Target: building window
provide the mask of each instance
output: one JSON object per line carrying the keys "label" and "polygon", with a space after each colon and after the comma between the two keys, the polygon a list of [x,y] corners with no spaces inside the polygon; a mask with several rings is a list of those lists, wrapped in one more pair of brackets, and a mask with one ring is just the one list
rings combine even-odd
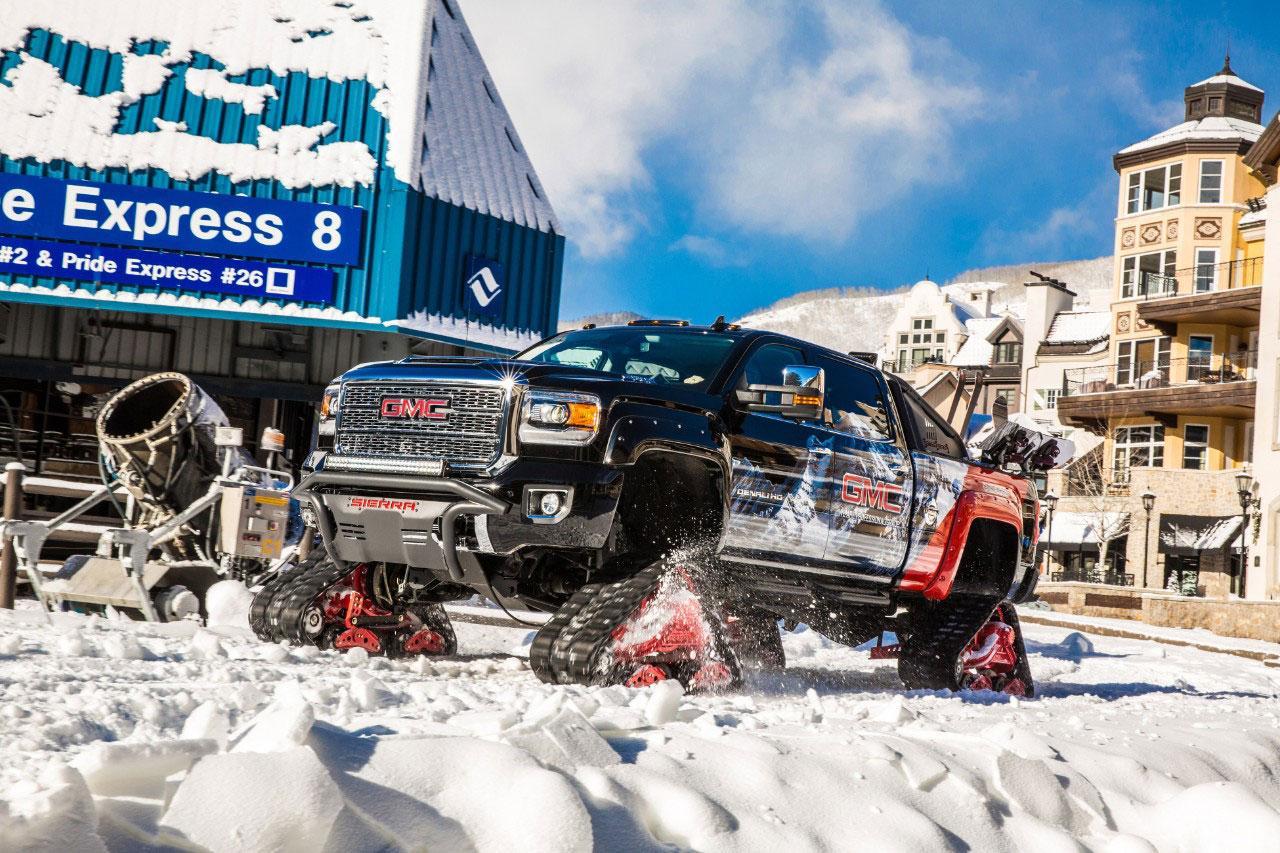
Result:
{"label": "building window", "polygon": [[1206,468],[1209,437],[1209,427],[1205,425],[1193,425],[1189,424],[1184,428],[1183,468],[1187,469],[1202,470]]}
{"label": "building window", "polygon": [[932,329],[933,325],[933,321],[932,318],[914,318],[912,328],[916,330],[925,329]]}
{"label": "building window", "polygon": [[1040,390],[1040,396],[1043,401],[1043,408],[1047,410],[1056,410],[1056,405],[1058,397],[1061,392],[1061,388],[1045,388]]}
{"label": "building window", "polygon": [[1122,259],[1122,275],[1121,298],[1132,298],[1136,295],[1141,296],[1164,296],[1175,295],[1177,290],[1176,271],[1177,255],[1175,249],[1165,251],[1129,256]]}
{"label": "building window", "polygon": [[1016,404],[1016,389],[999,389],[995,395],[995,403],[1003,402],[1006,408],[1006,412],[1014,412]]}
{"label": "building window", "polygon": [[1164,427],[1157,425],[1135,427],[1121,427],[1116,430],[1114,444],[1114,469],[1121,470],[1136,467],[1163,467]]}
{"label": "building window", "polygon": [[1221,97],[1210,97],[1208,103],[1209,111],[1214,112],[1221,109]]}
{"label": "building window", "polygon": [[906,345],[909,341],[909,336],[906,334],[899,334],[899,345]]}
{"label": "building window", "polygon": [[1117,347],[1116,384],[1123,386],[1132,385],[1145,388],[1161,387],[1167,384],[1169,376],[1170,354],[1170,338],[1166,336],[1153,339],[1121,341]]}
{"label": "building window", "polygon": [[1186,596],[1198,596],[1199,556],[1175,556],[1171,555],[1166,559],[1165,568],[1165,589],[1171,592]]}
{"label": "building window", "polygon": [[1215,289],[1216,285],[1218,254],[1218,250],[1213,248],[1198,248],[1196,252],[1194,292],[1199,293],[1207,292]]}
{"label": "building window", "polygon": [[1200,162],[1199,185],[1199,204],[1217,204],[1222,202],[1222,189],[1224,160],[1205,160]]}
{"label": "building window", "polygon": [[1133,213],[1178,205],[1180,201],[1181,179],[1181,163],[1146,170],[1130,175],[1127,196],[1127,213]]}
{"label": "building window", "polygon": [[998,343],[995,348],[994,364],[1012,364],[1021,363],[1022,357],[1022,344],[1017,342]]}
{"label": "building window", "polygon": [[1190,335],[1188,341],[1187,378],[1189,382],[1199,382],[1212,373],[1213,335]]}

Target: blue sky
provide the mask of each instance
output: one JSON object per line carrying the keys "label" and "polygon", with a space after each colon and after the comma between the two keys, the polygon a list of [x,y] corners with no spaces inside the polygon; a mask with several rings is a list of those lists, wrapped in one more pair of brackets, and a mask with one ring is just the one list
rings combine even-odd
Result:
{"label": "blue sky", "polygon": [[732,317],[802,290],[838,286],[896,287],[929,274],[940,281],[971,267],[1013,262],[1093,257],[1110,252],[1116,188],[1110,157],[1116,150],[1181,120],[1182,87],[1219,71],[1228,38],[1235,72],[1273,94],[1263,108],[1267,119],[1280,107],[1280,24],[1272,4],[1216,1],[1180,4],[1102,3],[753,2],[578,2],[574,0],[462,0],[463,11],[569,236],[560,316],[567,319],[607,309],[707,320],[722,312]]}

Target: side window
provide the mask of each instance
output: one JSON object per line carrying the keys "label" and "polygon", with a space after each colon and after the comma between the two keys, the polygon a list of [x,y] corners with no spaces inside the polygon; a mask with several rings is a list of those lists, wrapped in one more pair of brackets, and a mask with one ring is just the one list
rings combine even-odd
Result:
{"label": "side window", "polygon": [[780,385],[782,381],[782,372],[785,366],[804,364],[805,361],[799,349],[779,343],[769,343],[758,348],[749,356],[741,383],[742,387],[752,384]]}
{"label": "side window", "polygon": [[910,389],[903,387],[901,391],[901,398],[905,404],[904,416],[910,418],[915,432],[921,444],[920,449],[926,453],[960,459],[966,458],[964,446],[959,437],[926,402]]}
{"label": "side window", "polygon": [[825,421],[834,429],[862,438],[873,440],[888,440],[892,438],[889,419],[889,411],[883,386],[873,371],[824,356],[818,356],[815,363],[824,369],[826,377]]}

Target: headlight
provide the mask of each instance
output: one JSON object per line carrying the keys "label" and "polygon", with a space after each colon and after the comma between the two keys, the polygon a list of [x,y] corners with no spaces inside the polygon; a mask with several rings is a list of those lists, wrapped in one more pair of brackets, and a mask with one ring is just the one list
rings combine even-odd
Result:
{"label": "headlight", "polygon": [[533,390],[526,393],[523,403],[518,435],[521,442],[539,444],[561,444],[582,445],[591,442],[595,437],[599,428],[601,405],[599,398],[593,395],[574,393]]}
{"label": "headlight", "polygon": [[325,436],[331,436],[335,434],[336,418],[338,413],[341,388],[341,383],[333,383],[326,388],[323,394],[319,412],[318,433]]}

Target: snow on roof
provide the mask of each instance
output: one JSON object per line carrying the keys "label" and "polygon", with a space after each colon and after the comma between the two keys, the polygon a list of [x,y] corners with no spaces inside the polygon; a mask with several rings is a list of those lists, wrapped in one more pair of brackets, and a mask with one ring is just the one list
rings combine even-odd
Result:
{"label": "snow on roof", "polygon": [[1223,84],[1228,83],[1245,88],[1260,92],[1264,91],[1252,84],[1233,74],[1222,74],[1220,73],[1193,84],[1192,87],[1210,84]]}
{"label": "snow on roof", "polygon": [[1263,131],[1263,126],[1254,122],[1228,117],[1208,116],[1198,120],[1184,122],[1123,149],[1118,154],[1124,154],[1146,150],[1173,143],[1203,140],[1242,140],[1251,142],[1256,141]]}
{"label": "snow on roof", "polygon": [[1089,343],[1106,340],[1110,337],[1111,311],[1064,311],[1056,314],[1044,340],[1045,345]]}
{"label": "snow on roof", "polygon": [[433,48],[435,74],[430,81],[426,129],[426,156],[423,160],[421,182],[423,191],[445,200],[544,230],[559,230],[558,222],[471,35],[453,3],[450,14],[436,15],[437,34]]}
{"label": "snow on roof", "polygon": [[1099,544],[1102,538],[1111,539],[1124,532],[1129,513],[1120,512],[1082,512],[1060,511],[1052,516],[1052,530],[1046,530],[1045,543],[1061,545]]}
{"label": "snow on roof", "polygon": [[1257,224],[1265,223],[1266,219],[1266,208],[1256,210],[1251,210],[1246,212],[1241,218],[1238,225],[1241,228]]}
{"label": "snow on roof", "polygon": [[994,353],[994,345],[989,339],[994,333],[1008,318],[1004,316],[968,319],[965,324],[967,338],[964,343],[948,363],[962,367],[990,366]]}
{"label": "snow on roof", "polygon": [[[237,84],[226,78],[262,68],[282,76],[294,71],[337,82],[362,79],[377,91],[369,105],[388,118],[386,162],[399,180],[442,199],[532,227],[559,230],[555,216],[456,5],[448,0],[361,0],[339,3],[311,0],[271,3],[194,0],[134,0],[124,5],[85,0],[8,2],[0,19],[0,48],[20,53],[0,88],[0,154],[46,162],[61,160],[87,168],[163,169],[178,179],[196,179],[213,171],[237,181],[274,178],[288,187],[372,184],[378,162],[362,141],[323,141],[337,128],[330,122],[259,129],[256,143],[219,141],[191,133],[181,123],[164,121],[137,133],[117,133],[121,110],[158,91],[175,71],[183,70],[187,90],[212,100],[239,103],[252,114],[277,97],[274,87]],[[66,39],[123,55],[122,90],[91,96],[65,81],[54,66],[22,51],[32,29],[45,29]],[[161,55],[134,55],[135,45],[148,40],[167,44]],[[188,68],[195,54],[206,54],[222,66],[215,71]]]}

